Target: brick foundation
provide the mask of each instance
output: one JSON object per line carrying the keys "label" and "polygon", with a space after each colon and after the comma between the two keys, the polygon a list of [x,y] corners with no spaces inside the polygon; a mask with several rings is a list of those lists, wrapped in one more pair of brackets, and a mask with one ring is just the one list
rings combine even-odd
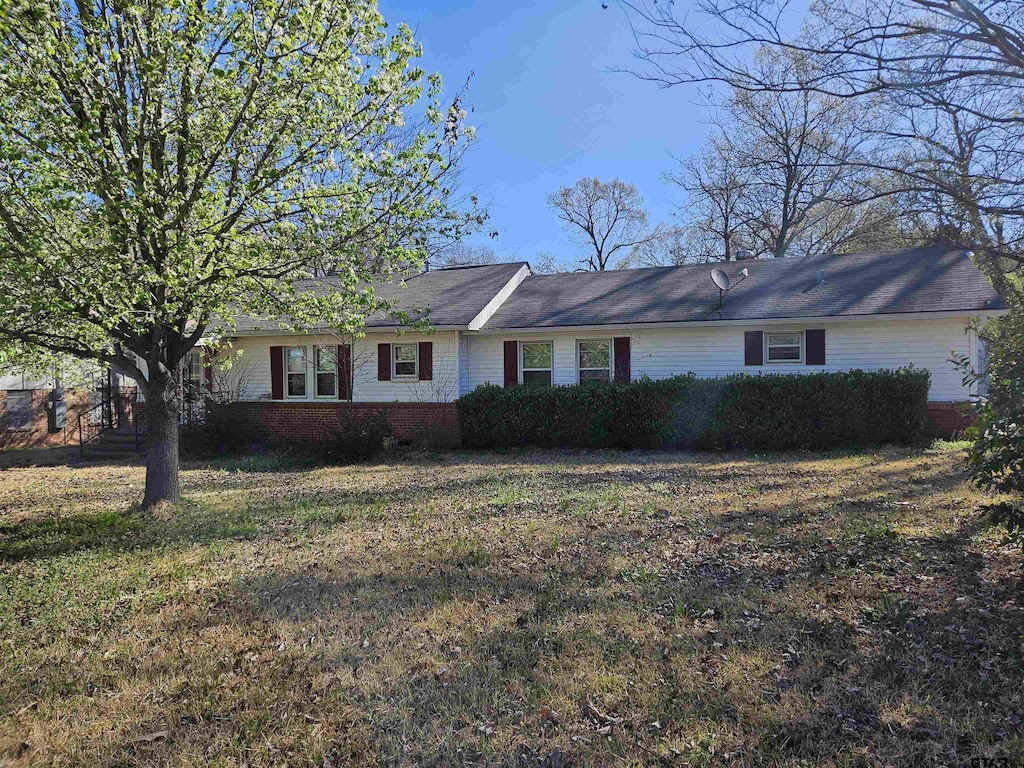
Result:
{"label": "brick foundation", "polygon": [[927,436],[948,438],[957,436],[975,423],[976,419],[969,402],[929,402],[927,406],[929,420]]}
{"label": "brick foundation", "polygon": [[51,388],[32,390],[32,412],[33,420],[30,428],[14,430],[9,428],[6,391],[0,390],[0,450],[11,449],[55,447],[78,443],[77,419],[78,415],[88,409],[89,396],[87,390],[69,390],[65,392],[67,407],[66,427],[62,430],[51,433],[48,428],[48,412],[46,406],[52,392]]}
{"label": "brick foundation", "polygon": [[[350,407],[357,418],[370,414],[382,414],[398,440],[407,441],[416,440],[427,430],[448,435],[456,442],[460,433],[454,403],[355,403],[256,401],[232,403],[229,407],[242,418],[253,422],[266,437],[284,440],[323,440],[340,424],[343,412]],[[954,437],[976,422],[968,402],[929,402],[928,407],[929,422],[927,432],[929,437]]]}
{"label": "brick foundation", "polygon": [[446,436],[454,442],[458,442],[459,428],[454,403],[370,403],[255,401],[231,403],[228,407],[242,418],[252,422],[265,437],[283,440],[321,440],[329,437],[332,431],[341,424],[343,414],[350,409],[356,419],[373,414],[380,414],[385,418],[397,440],[412,441],[422,437],[425,432]]}

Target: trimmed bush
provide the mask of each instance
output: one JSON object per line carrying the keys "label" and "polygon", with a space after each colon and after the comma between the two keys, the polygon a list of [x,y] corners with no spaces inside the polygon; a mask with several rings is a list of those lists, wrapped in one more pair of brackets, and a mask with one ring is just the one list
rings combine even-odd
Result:
{"label": "trimmed bush", "polygon": [[340,425],[332,431],[321,447],[321,454],[324,460],[334,463],[348,464],[371,459],[380,455],[392,447],[394,443],[392,431],[382,413],[365,414],[355,419],[350,413],[346,412],[342,416]]}
{"label": "trimmed bush", "polygon": [[182,453],[200,458],[236,455],[250,450],[259,438],[259,433],[255,425],[240,416],[230,403],[219,403],[208,399],[205,405],[206,411],[204,423],[181,428],[180,443]]}
{"label": "trimmed bush", "polygon": [[477,448],[526,447],[614,448],[618,449],[674,447],[716,450],[738,448],[771,450],[914,442],[920,439],[925,428],[930,374],[924,370],[909,368],[895,371],[792,374],[738,375],[717,379],[698,379],[692,374],[656,381],[645,378],[629,384],[585,384],[572,386],[503,388],[484,384],[456,402],[464,445]]}

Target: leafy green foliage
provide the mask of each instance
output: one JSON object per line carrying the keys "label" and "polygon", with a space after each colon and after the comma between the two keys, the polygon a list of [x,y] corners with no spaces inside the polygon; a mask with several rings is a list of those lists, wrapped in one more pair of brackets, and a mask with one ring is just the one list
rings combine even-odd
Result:
{"label": "leafy green foliage", "polygon": [[926,424],[930,374],[927,370],[907,368],[896,371],[856,371],[799,375],[736,376],[721,380],[722,396],[701,442],[707,447],[776,449],[813,448],[893,443],[911,443],[921,438]]}
{"label": "leafy green foliage", "polygon": [[983,507],[983,515],[994,524],[1003,526],[1013,536],[1024,544],[1024,429],[1024,357],[1020,354],[1024,346],[1024,309],[1014,303],[1009,315],[989,320],[980,335],[988,342],[989,355],[987,372],[974,370],[967,356],[954,357],[954,361],[964,372],[965,386],[987,381],[987,393],[975,399],[975,408],[978,415],[977,436],[968,454],[968,464],[974,481],[980,488],[997,493],[1008,494],[1011,498]]}
{"label": "leafy green foliage", "polygon": [[692,374],[656,381],[645,379],[628,384],[585,384],[572,386],[503,388],[486,384],[456,401],[464,444],[470,447],[518,447],[631,448],[676,447],[722,450],[732,448],[771,449],[814,448],[887,443],[911,443],[921,438],[926,422],[930,373],[917,368],[896,371],[820,373],[801,375],[732,376],[720,379],[699,379]]}
{"label": "leafy green foliage", "polygon": [[[359,334],[366,315],[386,306],[371,290],[375,281],[394,278],[423,264],[428,244],[454,239],[483,219],[454,200],[450,180],[472,135],[458,96],[446,106],[441,102],[440,79],[416,65],[422,50],[405,25],[390,33],[373,0],[127,0],[120,2],[49,0],[40,4],[12,3],[0,10],[0,344],[17,343],[119,366],[134,376],[145,392],[154,440],[164,446],[178,407],[174,371],[200,338],[231,331],[236,314],[257,315],[288,328],[323,327]],[[176,495],[176,455],[151,449],[149,466],[163,481],[147,487],[147,503]],[[302,291],[297,281],[331,272],[331,291]]]}

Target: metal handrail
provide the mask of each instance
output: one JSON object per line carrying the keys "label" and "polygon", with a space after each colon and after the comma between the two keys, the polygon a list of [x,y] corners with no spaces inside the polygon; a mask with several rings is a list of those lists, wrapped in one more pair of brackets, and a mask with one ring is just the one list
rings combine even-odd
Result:
{"label": "metal handrail", "polygon": [[[110,400],[106,398],[99,403],[80,413],[77,418],[80,444],[80,452],[84,452],[84,446],[98,438],[101,434],[112,426],[112,410]],[[86,437],[84,426],[97,426],[96,422],[92,421],[93,413],[99,411],[99,428]],[[83,426],[83,418],[85,421]]]}
{"label": "metal handrail", "polygon": [[[134,428],[136,453],[140,451],[145,440],[147,431],[145,402],[138,399],[137,393],[124,392],[104,397],[101,402],[80,413],[77,417],[80,443],[80,452],[84,452],[84,446],[99,438],[102,433],[108,430],[130,425]],[[205,422],[207,406],[210,402],[220,404],[230,402],[230,393],[226,391],[186,393],[182,399],[179,411],[179,425],[184,426],[201,425]],[[93,422],[96,412],[100,413],[98,422]]]}
{"label": "metal handrail", "polygon": [[[120,428],[123,420],[129,420],[134,424],[136,431],[136,449],[140,445],[139,420],[137,415],[139,403],[136,392],[120,392],[105,396],[100,402],[77,415],[80,447],[80,452],[84,453],[84,446],[96,440],[107,430]],[[93,421],[96,411],[99,415],[99,421]]]}

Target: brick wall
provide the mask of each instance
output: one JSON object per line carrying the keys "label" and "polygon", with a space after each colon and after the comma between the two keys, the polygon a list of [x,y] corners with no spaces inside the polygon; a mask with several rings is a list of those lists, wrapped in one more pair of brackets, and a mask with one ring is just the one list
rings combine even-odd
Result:
{"label": "brick wall", "polygon": [[[355,403],[259,401],[234,403],[230,406],[239,416],[256,424],[262,434],[276,439],[291,440],[316,440],[325,438],[338,426],[344,409],[351,408],[356,417],[372,413],[381,413],[388,422],[396,438],[400,440],[416,440],[424,429],[435,429],[451,435],[457,440],[459,429],[454,403]],[[976,421],[968,403],[928,402],[929,425],[927,434],[931,437],[954,437]]]}
{"label": "brick wall", "polygon": [[927,406],[929,419],[928,432],[929,437],[954,437],[976,422],[976,418],[968,402],[929,402]]}
{"label": "brick wall", "polygon": [[7,392],[0,389],[0,450],[12,448],[29,448],[62,446],[66,444],[78,444],[77,417],[88,408],[88,392],[84,390],[66,390],[65,395],[68,409],[65,429],[52,433],[48,430],[48,412],[46,406],[51,394],[51,389],[32,390],[32,426],[28,429],[10,430],[7,405]]}
{"label": "brick wall", "polygon": [[241,418],[248,420],[265,436],[283,440],[318,440],[327,438],[335,427],[340,425],[343,413],[351,408],[356,419],[369,414],[383,414],[397,440],[416,440],[426,430],[444,433],[458,440],[459,428],[454,403],[368,403],[257,401],[232,403],[229,407]]}

